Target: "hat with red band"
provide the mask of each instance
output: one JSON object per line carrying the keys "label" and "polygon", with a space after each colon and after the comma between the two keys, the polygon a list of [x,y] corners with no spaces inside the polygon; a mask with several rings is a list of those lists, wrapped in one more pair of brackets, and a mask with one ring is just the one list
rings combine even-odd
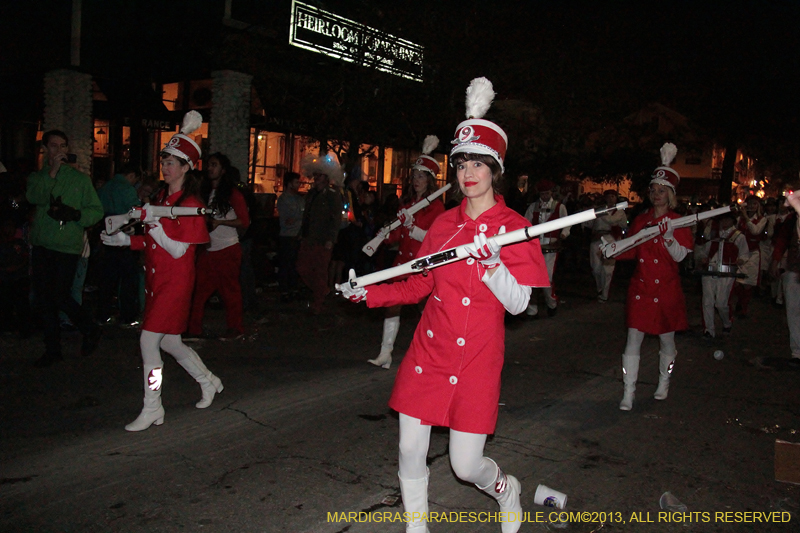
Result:
{"label": "hat with red band", "polygon": [[197,111],[191,110],[184,117],[180,131],[172,137],[162,150],[162,153],[170,154],[187,161],[192,169],[194,169],[202,154],[200,147],[187,135],[197,130],[202,125],[202,117]]}
{"label": "hat with red band", "polygon": [[450,156],[460,153],[469,153],[487,155],[493,157],[504,171],[504,160],[508,143],[507,134],[496,124],[482,118],[490,107],[495,95],[491,82],[485,78],[477,78],[472,80],[466,94],[466,113],[467,119],[459,124],[456,129],[455,138],[451,143],[455,146],[451,151]]}
{"label": "hat with red band", "polygon": [[661,155],[662,165],[656,168],[651,176],[651,184],[656,183],[669,187],[675,192],[680,181],[680,177],[677,171],[669,166],[677,154],[677,147],[671,143],[665,143],[660,150]]}
{"label": "hat with red band", "polygon": [[546,192],[551,191],[555,188],[555,183],[547,179],[542,179],[536,183],[535,188],[537,192]]}
{"label": "hat with red band", "polygon": [[438,146],[439,142],[438,136],[430,135],[424,139],[422,154],[411,167],[412,170],[418,170],[431,173],[434,178],[440,173],[440,166],[437,160],[430,155]]}

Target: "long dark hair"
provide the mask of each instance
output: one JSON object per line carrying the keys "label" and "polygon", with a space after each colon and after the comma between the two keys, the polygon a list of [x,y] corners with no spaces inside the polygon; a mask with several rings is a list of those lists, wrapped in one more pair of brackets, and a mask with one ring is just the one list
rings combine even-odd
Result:
{"label": "long dark hair", "polygon": [[206,204],[220,212],[224,217],[232,208],[230,200],[233,191],[236,187],[238,180],[235,175],[239,172],[234,172],[229,158],[220,152],[209,155],[208,160],[215,159],[219,162],[222,169],[222,175],[216,190],[213,201],[210,201],[212,186],[211,180],[206,172],[201,185],[201,197]]}
{"label": "long dark hair", "polygon": [[[409,174],[401,201],[403,205],[410,205],[416,198],[416,194],[413,185],[413,172],[417,169],[412,169]],[[437,188],[434,176],[429,171],[421,171],[427,177],[427,187],[425,192],[422,197],[425,198],[434,192]]]}
{"label": "long dark hair", "polygon": [[[200,180],[196,172],[190,168],[185,175],[182,189],[182,193],[174,205],[179,206],[185,199],[193,196],[200,200]],[[155,199],[152,203],[158,205],[162,205],[168,196],[168,187],[166,183],[162,182],[159,189],[150,196]],[[179,161],[182,166],[189,166],[189,162],[182,158],[167,152],[161,152],[161,158],[172,156]]]}

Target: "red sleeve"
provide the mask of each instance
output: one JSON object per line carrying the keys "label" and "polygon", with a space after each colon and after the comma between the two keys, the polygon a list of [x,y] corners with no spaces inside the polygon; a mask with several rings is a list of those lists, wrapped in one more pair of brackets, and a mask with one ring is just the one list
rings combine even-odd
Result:
{"label": "red sleeve", "polygon": [[439,199],[435,199],[430,205],[419,212],[415,216],[414,225],[424,230],[428,230],[439,215],[445,211],[443,203]]}
{"label": "red sleeve", "polygon": [[131,243],[130,247],[132,250],[139,251],[145,249],[145,237],[140,235],[131,236]]}
{"label": "red sleeve", "polygon": [[367,296],[366,301],[369,308],[413,304],[418,302],[432,291],[434,284],[434,274],[429,272],[427,276],[421,273],[412,275],[412,276],[400,282],[379,284],[367,288]]}
{"label": "red sleeve", "polygon": [[[532,287],[550,287],[545,261],[541,249],[540,239],[533,239],[505,246],[501,250],[500,259],[520,285]],[[503,220],[499,221],[501,225],[505,226],[506,232],[511,232],[531,225],[529,221],[511,209],[506,208],[503,213]]]}
{"label": "red sleeve", "polygon": [[244,197],[240,191],[233,189],[230,201],[231,205],[233,208],[237,217],[242,222],[242,228],[245,229],[249,227],[250,223],[249,211]]}

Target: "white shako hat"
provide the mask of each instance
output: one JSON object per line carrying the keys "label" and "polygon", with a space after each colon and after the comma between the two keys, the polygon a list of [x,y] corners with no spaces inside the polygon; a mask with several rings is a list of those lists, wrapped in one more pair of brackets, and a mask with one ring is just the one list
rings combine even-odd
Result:
{"label": "white shako hat", "polygon": [[422,154],[411,167],[412,170],[418,170],[430,173],[435,178],[440,171],[440,166],[437,160],[430,155],[439,145],[439,138],[433,135],[427,135],[423,143]]}
{"label": "white shako hat", "polygon": [[202,116],[197,111],[191,110],[184,116],[179,133],[175,134],[163,148],[162,153],[167,153],[187,161],[192,169],[194,169],[202,154],[200,147],[187,135],[192,133],[198,129],[202,123]]}
{"label": "white shako hat", "polygon": [[467,119],[459,124],[456,129],[455,138],[451,143],[456,146],[450,152],[450,157],[458,153],[471,153],[489,155],[497,161],[504,173],[504,159],[508,143],[507,134],[496,124],[482,118],[490,107],[495,95],[492,84],[488,79],[481,77],[472,80],[466,92],[466,113]]}
{"label": "white shako hat", "polygon": [[662,165],[656,168],[651,176],[651,183],[657,183],[669,187],[676,192],[680,179],[679,173],[669,166],[674,159],[677,153],[677,147],[671,143],[665,143],[660,150],[661,155]]}
{"label": "white shako hat", "polygon": [[300,165],[301,171],[306,177],[311,177],[316,173],[323,174],[327,176],[331,183],[341,187],[344,183],[344,175],[337,156],[334,152],[327,152],[329,153],[307,154],[301,159]]}

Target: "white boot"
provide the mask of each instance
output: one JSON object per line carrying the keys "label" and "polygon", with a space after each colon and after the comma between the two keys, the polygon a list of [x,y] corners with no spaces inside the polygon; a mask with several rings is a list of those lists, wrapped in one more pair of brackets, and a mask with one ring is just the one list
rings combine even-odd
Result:
{"label": "white boot", "polygon": [[510,475],[506,475],[492,459],[485,458],[494,463],[497,469],[497,473],[494,481],[485,487],[481,487],[476,484],[476,487],[496,499],[499,503],[501,516],[501,529],[502,533],[515,533],[521,528],[522,510],[520,499],[521,493],[521,485],[515,477]]}
{"label": "white boot", "polygon": [[383,328],[383,338],[381,346],[381,350],[377,358],[368,360],[369,363],[387,369],[391,367],[393,346],[399,329],[400,317],[385,318]]}
{"label": "white boot", "polygon": [[622,360],[624,390],[624,395],[619,407],[622,410],[628,411],[632,409],[635,393],[636,384],[638,377],[640,355],[623,355]]}
{"label": "white boot", "polygon": [[665,400],[668,396],[669,383],[671,374],[673,370],[675,358],[677,354],[665,354],[659,351],[659,377],[658,386],[654,396],[655,399],[660,400]]}
{"label": "white boot", "polygon": [[409,515],[406,524],[406,531],[417,533],[428,533],[427,523],[428,505],[428,493],[429,471],[428,469],[424,478],[408,480],[401,477],[398,473],[404,510]]}
{"label": "white boot", "polygon": [[212,404],[215,394],[222,392],[224,388],[220,379],[209,371],[195,351],[188,347],[190,353],[181,359],[176,359],[179,364],[200,384],[202,392],[202,399],[196,403],[196,408],[207,408]]}
{"label": "white boot", "polygon": [[143,408],[136,420],[125,426],[125,430],[132,432],[141,431],[149,428],[151,424],[160,425],[163,423],[165,412],[162,406],[161,400],[162,366],[152,367],[147,365],[144,369],[144,393]]}

